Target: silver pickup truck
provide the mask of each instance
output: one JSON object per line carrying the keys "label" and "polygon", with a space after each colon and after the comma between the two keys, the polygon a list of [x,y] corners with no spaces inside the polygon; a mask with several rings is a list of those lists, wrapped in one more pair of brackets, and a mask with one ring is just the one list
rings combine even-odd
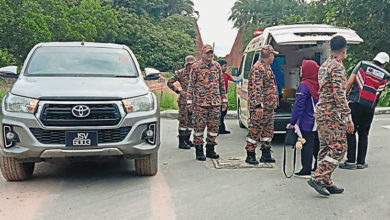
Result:
{"label": "silver pickup truck", "polygon": [[98,159],[104,157],[128,158],[135,159],[135,170],[138,175],[156,175],[158,168],[157,157],[160,144],[160,117],[156,97],[148,88],[144,80],[159,79],[159,71],[149,68],[145,68],[146,75],[144,79],[137,61],[131,50],[125,45],[81,42],[39,43],[29,52],[19,76],[14,66],[0,68],[0,76],[17,78],[16,82],[2,100],[0,167],[4,178],[9,181],[18,181],[28,179],[33,174],[35,163],[59,158],[84,159]]}

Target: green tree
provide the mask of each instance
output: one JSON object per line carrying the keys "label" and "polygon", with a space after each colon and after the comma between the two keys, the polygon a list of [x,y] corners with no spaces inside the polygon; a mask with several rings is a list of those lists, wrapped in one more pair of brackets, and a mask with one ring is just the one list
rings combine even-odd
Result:
{"label": "green tree", "polygon": [[231,14],[229,20],[234,22],[234,27],[243,29],[243,37],[242,41],[244,45],[247,45],[254,36],[253,34],[254,30],[259,29],[264,29],[267,27],[277,25],[281,23],[291,23],[296,21],[300,22],[304,20],[304,14],[306,9],[306,5],[304,1],[298,0],[238,0],[234,5],[231,10]]}
{"label": "green tree", "polygon": [[150,1],[142,0],[23,0],[0,0],[0,46],[3,52],[8,51],[16,59],[18,66],[22,64],[27,54],[36,43],[50,41],[92,41],[121,43],[129,46],[135,53],[142,67],[150,66],[163,70],[170,70],[181,67],[183,58],[189,54],[195,54],[196,45],[195,40],[196,35],[195,20],[191,16],[194,11],[192,0],[154,0]]}
{"label": "green tree", "polygon": [[81,40],[90,41],[109,42],[113,42],[116,38],[117,33],[118,29],[118,23],[116,11],[112,9],[110,5],[102,6],[101,5],[99,0],[82,0],[78,6],[73,6],[68,9],[68,20],[69,28],[66,36],[67,40]]}
{"label": "green tree", "polygon": [[130,12],[135,13],[139,15],[151,15],[155,17],[167,17],[175,14],[182,15],[191,15],[194,13],[198,13],[194,9],[194,5],[192,0],[110,0],[112,5],[118,7],[122,7],[127,8]]}
{"label": "green tree", "polygon": [[328,2],[327,6],[328,10],[326,21],[331,24],[341,26],[349,27],[353,29],[364,39],[364,43],[358,46],[356,53],[360,53],[358,56],[365,59],[372,59],[375,54],[380,51],[390,51],[390,37],[388,33],[390,33],[390,26],[388,23],[390,20],[390,0],[345,0],[339,1],[333,0]]}
{"label": "green tree", "polygon": [[128,45],[135,53],[142,68],[147,67],[154,67],[163,71],[172,70],[182,65],[182,61],[185,56],[189,54],[195,54],[196,43],[194,38],[195,22],[193,18],[179,15],[174,15],[160,20],[145,16],[129,13],[125,9],[121,9],[119,15],[120,31],[116,42]]}
{"label": "green tree", "polygon": [[305,5],[302,1],[294,0],[238,0],[234,5],[231,11],[232,13],[228,20],[234,21],[234,27],[240,28],[244,28],[251,24],[254,24],[260,27],[264,28],[270,26],[278,25],[283,17],[291,14],[300,15],[304,14]]}
{"label": "green tree", "polygon": [[70,4],[70,7],[65,1],[51,0],[0,0],[0,8],[6,13],[0,17],[1,26],[0,41],[0,48],[6,48],[17,57],[18,63],[22,63],[27,54],[34,45],[40,42],[55,41],[65,41],[84,40],[93,41],[112,42],[115,40],[118,27],[117,15],[115,10],[109,5],[105,6],[101,6],[99,0],[81,0],[76,4]]}
{"label": "green tree", "polygon": [[308,4],[307,6],[307,10],[305,18],[305,20],[310,21],[314,23],[324,23],[326,18],[326,1],[322,0],[318,1],[314,1]]}
{"label": "green tree", "polygon": [[39,1],[17,0],[0,2],[2,8],[7,8],[7,22],[4,29],[0,34],[0,48],[7,48],[11,53],[15,55],[17,60],[21,63],[24,58],[27,54],[31,47],[39,42],[52,40],[52,35],[46,22],[46,16],[42,14],[43,10],[38,2]]}
{"label": "green tree", "polygon": [[163,3],[162,12],[162,16],[167,17],[171,15],[177,14],[180,15],[193,15],[191,14],[195,13],[194,6],[194,2],[193,4],[192,0],[164,0]]}
{"label": "green tree", "polygon": [[290,15],[286,15],[280,20],[280,24],[292,24],[301,23],[305,22],[304,17],[300,16],[302,15],[291,14]]}

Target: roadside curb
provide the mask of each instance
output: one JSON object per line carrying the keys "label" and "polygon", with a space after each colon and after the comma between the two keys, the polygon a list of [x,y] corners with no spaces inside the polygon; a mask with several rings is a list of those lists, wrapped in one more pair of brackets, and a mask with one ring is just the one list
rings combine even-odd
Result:
{"label": "roadside curb", "polygon": [[[161,118],[172,119],[177,119],[178,117],[178,110],[164,110],[166,111],[161,111],[160,114]],[[377,107],[375,110],[375,115],[377,115],[390,114],[390,107]],[[226,119],[237,119],[237,111],[235,110],[229,110],[225,118]]]}
{"label": "roadside curb", "polygon": [[390,114],[390,107],[377,107],[375,110],[375,115],[388,114]]}

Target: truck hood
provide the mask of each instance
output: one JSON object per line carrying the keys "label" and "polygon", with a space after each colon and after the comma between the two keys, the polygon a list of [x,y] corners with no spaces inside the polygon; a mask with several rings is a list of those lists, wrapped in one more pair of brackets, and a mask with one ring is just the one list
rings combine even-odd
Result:
{"label": "truck hood", "polygon": [[145,84],[143,80],[139,78],[119,78],[97,77],[21,77],[16,81],[11,90],[11,94],[38,99],[64,99],[79,98],[102,99],[120,99],[139,96],[147,94],[149,92],[149,88]]}

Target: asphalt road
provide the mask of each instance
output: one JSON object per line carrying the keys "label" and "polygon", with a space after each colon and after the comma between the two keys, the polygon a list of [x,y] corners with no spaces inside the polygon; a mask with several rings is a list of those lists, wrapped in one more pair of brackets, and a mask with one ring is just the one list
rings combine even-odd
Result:
{"label": "asphalt road", "polygon": [[[375,119],[371,132],[368,158],[369,168],[364,170],[337,170],[334,175],[335,184],[346,188],[345,194],[323,198],[319,196],[306,184],[306,180],[297,178],[285,179],[281,171],[282,155],[282,138],[277,138],[273,145],[274,155],[278,161],[273,168],[215,169],[212,161],[200,162],[194,160],[194,150],[177,150],[177,120],[162,120],[162,143],[159,159],[160,169],[158,175],[149,178],[135,176],[133,172],[133,162],[124,160],[105,162],[70,162],[42,163],[37,165],[33,179],[25,182],[9,183],[0,178],[0,219],[170,219],[376,219],[390,219],[390,177],[389,173],[390,161],[390,115],[378,115]],[[216,150],[224,157],[245,157],[244,149],[246,130],[239,128],[235,120],[231,120],[226,123],[232,134],[218,137],[219,146]]]}

